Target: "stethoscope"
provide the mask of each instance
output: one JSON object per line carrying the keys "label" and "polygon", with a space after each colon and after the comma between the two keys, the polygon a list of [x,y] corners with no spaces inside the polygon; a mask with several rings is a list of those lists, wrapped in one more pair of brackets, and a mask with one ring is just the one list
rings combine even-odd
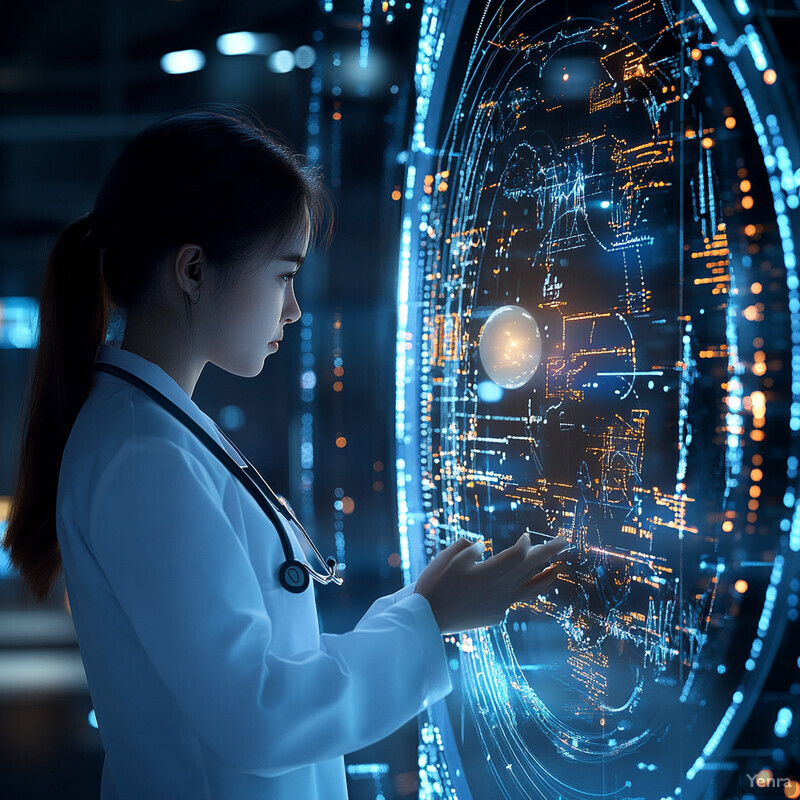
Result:
{"label": "stethoscope", "polygon": [[[152,386],[135,375],[117,366],[103,362],[94,362],[93,369],[115,376],[139,388],[190,429],[242,484],[268,516],[278,532],[285,557],[278,574],[280,584],[289,592],[300,593],[307,589],[312,577],[321,584],[335,583],[341,586],[343,579],[337,572],[337,560],[332,557],[325,560],[311,538],[282,498],[277,496],[266,481],[224,432],[218,427],[219,432],[235,450],[244,462],[244,466],[239,465],[231,455],[205,430],[181,408]],[[307,564],[296,559],[288,536],[275,511],[276,506],[287,521],[295,523],[304,536],[319,562],[325,566],[325,572],[319,572]],[[256,483],[253,474],[259,478],[260,485]]]}

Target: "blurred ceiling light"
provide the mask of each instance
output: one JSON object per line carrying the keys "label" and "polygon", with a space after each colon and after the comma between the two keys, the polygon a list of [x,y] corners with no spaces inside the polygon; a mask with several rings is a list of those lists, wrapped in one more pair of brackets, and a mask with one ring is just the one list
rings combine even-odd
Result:
{"label": "blurred ceiling light", "polygon": [[206,61],[206,57],[200,50],[192,49],[187,50],[175,51],[166,54],[161,58],[160,63],[161,69],[168,74],[183,74],[197,71],[204,68]]}
{"label": "blurred ceiling light", "polygon": [[316,55],[314,48],[308,45],[302,45],[295,50],[294,53],[295,65],[300,69],[308,69],[315,63]]}
{"label": "blurred ceiling light", "polygon": [[267,55],[275,50],[279,45],[277,37],[271,34],[262,34],[242,31],[223,34],[217,38],[216,45],[218,52],[224,55],[244,55],[248,54]]}
{"label": "blurred ceiling light", "polygon": [[295,57],[291,50],[278,50],[270,55],[268,59],[268,66],[271,71],[278,73],[288,73],[295,67]]}

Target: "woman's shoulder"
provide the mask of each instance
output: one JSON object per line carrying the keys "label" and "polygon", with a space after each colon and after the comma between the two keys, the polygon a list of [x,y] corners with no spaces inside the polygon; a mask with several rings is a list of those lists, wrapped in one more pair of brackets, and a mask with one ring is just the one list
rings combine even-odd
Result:
{"label": "woman's shoulder", "polygon": [[[67,441],[62,460],[62,479],[67,473],[91,482],[121,453],[144,444],[152,452],[154,461],[159,458],[160,448],[185,450],[192,461],[210,465],[214,460],[192,432],[179,421],[140,390],[115,380],[96,382],[86,401],[80,410]],[[209,465],[208,473],[215,474],[217,470]]]}

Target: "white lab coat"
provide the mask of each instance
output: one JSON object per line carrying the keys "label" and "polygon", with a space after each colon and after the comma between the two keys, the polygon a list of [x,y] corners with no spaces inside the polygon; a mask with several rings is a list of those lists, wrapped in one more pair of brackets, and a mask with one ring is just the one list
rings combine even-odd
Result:
{"label": "white lab coat", "polygon": [[[276,574],[284,558],[277,531],[253,498],[189,430],[140,390],[107,373],[96,373],[96,382],[75,423],[64,452],[57,495],[57,529],[72,614],[105,754],[101,800],[342,800],[347,797],[343,755],[381,739],[452,689],[442,639],[428,602],[409,587],[375,602],[353,631],[340,635],[320,634],[313,590],[293,595],[278,585]],[[209,418],[162,368],[131,352],[103,344],[97,359],[121,366],[157,388],[187,412],[239,460]],[[303,556],[293,527],[282,519],[299,558]]]}

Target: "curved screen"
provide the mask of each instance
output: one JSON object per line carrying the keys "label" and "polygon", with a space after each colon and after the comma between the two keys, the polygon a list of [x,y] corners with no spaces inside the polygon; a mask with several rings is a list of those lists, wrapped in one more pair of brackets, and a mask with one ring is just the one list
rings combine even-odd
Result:
{"label": "curved screen", "polygon": [[399,292],[397,428],[400,524],[407,581],[413,579],[436,552],[464,535],[501,551],[527,530],[535,543],[563,534],[572,545],[553,590],[511,609],[503,624],[449,639],[454,693],[430,712],[423,734],[423,798],[644,798],[701,796],[710,770],[744,719],[769,667],[783,627],[782,605],[800,539],[792,524],[797,466],[800,312],[791,221],[799,200],[792,163],[796,129],[781,112],[780,80],[753,25],[738,11],[727,16],[713,6],[638,0],[613,6],[596,2],[543,2],[427,6],[423,16],[417,72],[417,113],[405,197]]}

